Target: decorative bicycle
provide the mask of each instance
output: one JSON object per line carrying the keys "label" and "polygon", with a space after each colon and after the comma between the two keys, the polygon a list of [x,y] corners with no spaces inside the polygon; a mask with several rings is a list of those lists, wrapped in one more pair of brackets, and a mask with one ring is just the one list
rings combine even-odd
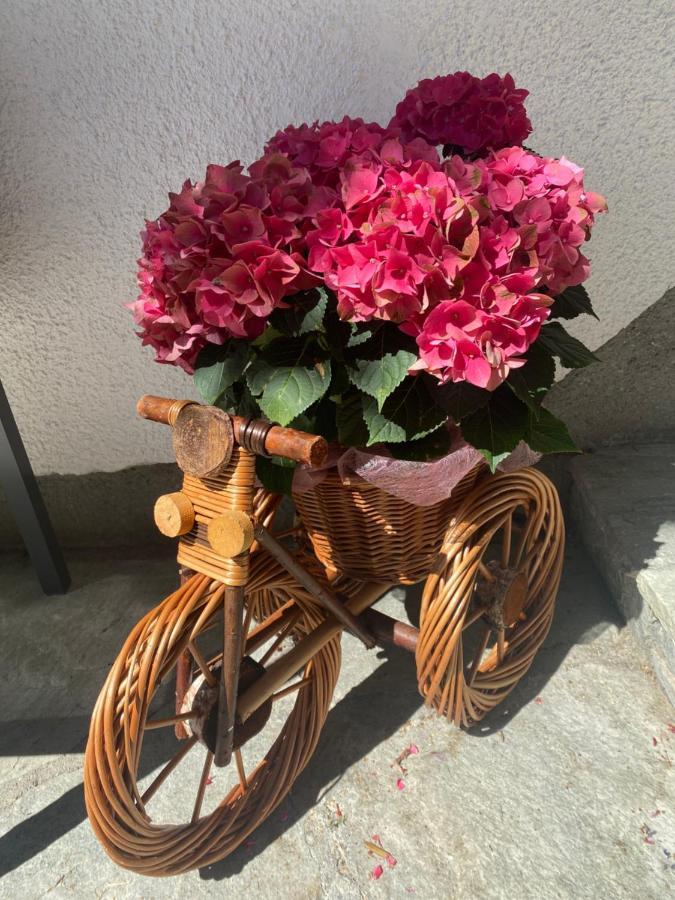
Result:
{"label": "decorative bicycle", "polygon": [[[426,702],[457,725],[471,726],[502,700],[529,668],[550,627],[562,566],[565,531],[557,492],[545,476],[532,468],[494,476],[478,466],[457,486],[450,499],[429,508],[414,507],[359,479],[346,487],[332,469],[315,488],[295,498],[300,523],[276,534],[272,525],[281,498],[255,487],[255,454],[278,455],[317,468],[328,453],[325,439],[257,420],[245,420],[196,403],[145,396],[138,404],[139,415],[171,426],[177,462],[185,474],[182,491],[159,498],[154,519],[162,533],[179,538],[180,587],[145,616],[130,633],[104,685],[93,712],[85,760],[85,800],[92,827],[110,857],[120,865],[146,875],[171,875],[218,861],[233,851],[280,803],[312,756],[328,712],[341,664],[340,638],[346,628],[369,646],[388,641],[415,654],[419,690]],[[152,799],[197,744],[203,746],[204,760],[199,781],[189,798],[184,785],[173,790],[182,823],[166,825],[152,820]],[[380,613],[372,605],[394,585],[425,581],[418,629]],[[181,744],[145,790],[139,788],[139,770],[146,731],[172,726]],[[176,676],[176,714],[158,719],[149,711],[161,684]],[[206,810],[206,785],[221,768],[234,780],[212,810]]]}

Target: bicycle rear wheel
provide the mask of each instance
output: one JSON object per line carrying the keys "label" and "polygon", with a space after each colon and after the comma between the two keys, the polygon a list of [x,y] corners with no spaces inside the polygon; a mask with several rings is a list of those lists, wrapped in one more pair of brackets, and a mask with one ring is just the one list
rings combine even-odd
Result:
{"label": "bicycle rear wheel", "polygon": [[428,704],[458,725],[472,726],[507,696],[527,671],[548,633],[553,616],[564,554],[564,524],[558,495],[550,480],[533,468],[506,474],[500,473],[482,481],[462,504],[449,528],[442,548],[439,569],[427,579],[422,600],[416,659],[419,689]]}

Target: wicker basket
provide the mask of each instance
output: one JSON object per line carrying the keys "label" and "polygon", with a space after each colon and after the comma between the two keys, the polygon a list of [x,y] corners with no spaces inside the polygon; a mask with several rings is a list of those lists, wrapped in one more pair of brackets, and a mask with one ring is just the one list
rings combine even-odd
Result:
{"label": "wicker basket", "polygon": [[478,464],[455,488],[450,498],[429,507],[416,506],[391,495],[357,476],[352,476],[349,484],[344,484],[334,468],[313,489],[294,495],[295,505],[310,538],[316,555],[330,573],[339,572],[358,579],[394,583],[409,584],[424,580],[434,566],[449,521],[458,505],[471,489],[484,467]]}

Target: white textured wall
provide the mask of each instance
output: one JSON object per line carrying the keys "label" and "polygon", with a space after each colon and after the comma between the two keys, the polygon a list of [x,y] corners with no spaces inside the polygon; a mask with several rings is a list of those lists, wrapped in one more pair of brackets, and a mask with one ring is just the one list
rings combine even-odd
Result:
{"label": "white textured wall", "polygon": [[404,90],[420,78],[465,68],[477,74],[510,71],[531,93],[527,107],[536,130],[528,142],[544,154],[565,154],[586,167],[588,185],[608,196],[611,213],[598,224],[592,244],[594,271],[590,286],[602,322],[585,324],[584,336],[596,347],[661,296],[673,279],[673,51],[672,2],[576,0],[570,2],[454,0],[178,0],[0,0],[0,372],[37,472],[78,473],[170,458],[165,429],[135,420],[133,403],[142,392],[186,394],[190,381],[176,370],[154,364],[135,338],[123,302],[133,298],[137,234],[144,216],[154,217],[164,208],[167,189],[176,189],[185,177],[199,177],[209,161],[253,160],[267,136],[284,124],[351,114],[386,121]]}

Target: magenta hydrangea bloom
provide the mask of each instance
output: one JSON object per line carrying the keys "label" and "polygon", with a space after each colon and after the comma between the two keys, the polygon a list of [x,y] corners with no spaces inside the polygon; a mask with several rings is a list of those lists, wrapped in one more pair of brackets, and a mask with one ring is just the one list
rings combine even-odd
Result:
{"label": "magenta hydrangea bloom", "polygon": [[[581,249],[606,201],[584,188],[583,170],[568,160],[541,157],[519,146],[531,129],[523,103],[528,92],[516,88],[510,75],[480,78],[462,72],[424,81],[406,94],[388,128],[356,118],[285,128],[268,141],[265,155],[244,172],[240,163],[208,167],[204,182],[186,183],[157,221],[146,223],[139,272],[140,297],[132,307],[144,343],[153,347],[158,360],[192,371],[199,353],[208,343],[221,344],[230,338],[253,340],[262,332],[272,312],[301,290],[323,283],[335,293],[340,317],[355,322],[382,320],[393,323],[417,341],[419,359],[411,371],[425,370],[442,381],[465,381],[492,391],[518,366],[546,320],[553,296],[589,277],[589,263]],[[462,150],[441,162],[436,146],[449,143]]]}
{"label": "magenta hydrangea bloom", "polygon": [[[538,286],[545,287],[555,295],[567,287],[582,283],[590,274],[590,263],[580,249],[589,237],[596,215],[606,210],[606,202],[601,196],[585,190],[583,180],[583,169],[563,157],[559,160],[537,156],[519,147],[504,148],[475,163],[484,176],[481,189],[486,194],[492,220],[487,227],[493,236],[498,229],[501,233],[500,244],[504,244],[507,235],[519,235],[520,261],[524,263],[524,252],[529,252],[536,261]],[[487,255],[497,270],[503,270],[503,261],[487,251]]]}
{"label": "magenta hydrangea bloom", "polygon": [[332,209],[322,216],[317,228],[307,234],[310,268],[321,273],[325,281],[338,295],[338,311],[343,318],[358,321],[382,319],[400,323],[417,318],[430,308],[455,293],[457,275],[479,249],[478,213],[449,176],[437,166],[424,161],[398,167],[384,164],[360,163],[348,167],[342,174],[342,199],[345,210]]}
{"label": "magenta hydrangea bloom", "polygon": [[529,91],[516,88],[512,77],[508,74],[502,77],[494,73],[480,79],[464,71],[420,81],[416,87],[408,91],[397,107],[389,127],[399,129],[404,140],[421,138],[433,145],[452,145],[467,154],[481,154],[489,150],[522,143],[532,130],[523,102]]}
{"label": "magenta hydrangea bloom", "polygon": [[361,118],[344,117],[340,122],[316,122],[311,125],[290,126],[276,133],[268,142],[265,148],[265,153],[282,153],[294,164],[306,168],[310,173],[314,184],[338,187],[342,171],[349,160],[355,157],[359,159],[385,160],[393,163],[425,159],[431,162],[438,162],[437,150],[423,140],[412,140],[403,144],[398,139],[400,135],[400,129],[386,129],[375,123],[367,123]]}
{"label": "magenta hydrangea bloom", "polygon": [[417,338],[420,359],[413,369],[430,371],[442,381],[465,381],[482,388],[493,390],[506,379],[511,369],[525,365],[524,354],[538,336],[541,326],[547,318],[552,297],[532,292],[533,279],[520,275],[500,277],[488,276],[476,296],[466,295],[467,299],[445,301],[431,311],[424,320]]}
{"label": "magenta hydrangea bloom", "polygon": [[245,174],[240,164],[208,167],[205,180],[195,185],[187,180],[179,194],[170,194],[170,206],[155,222],[148,222],[142,235],[143,251],[139,264],[140,297],[131,306],[143,343],[153,347],[158,362],[175,364],[192,373],[198,353],[208,343],[223,344],[229,337],[253,339],[261,333],[272,310],[283,304],[284,298],[318,282],[306,267],[303,235],[309,221],[337,199],[334,190],[314,185],[307,171],[293,164],[280,154],[263,157]]}

